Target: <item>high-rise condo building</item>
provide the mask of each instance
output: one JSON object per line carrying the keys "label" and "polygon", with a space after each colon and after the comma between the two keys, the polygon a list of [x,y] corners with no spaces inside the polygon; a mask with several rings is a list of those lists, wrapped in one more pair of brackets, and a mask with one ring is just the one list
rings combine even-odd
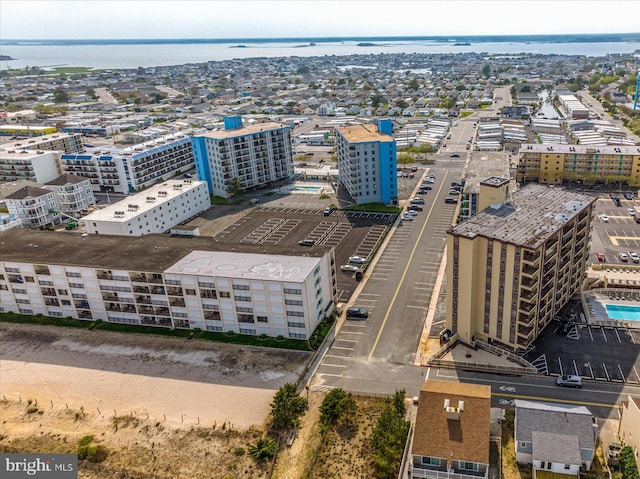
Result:
{"label": "high-rise condo building", "polygon": [[291,131],[292,127],[273,122],[243,126],[241,117],[225,117],[225,130],[208,132],[191,138],[195,159],[198,179],[206,181],[212,195],[227,197],[233,196],[234,186],[244,189],[257,189],[290,178],[293,174],[293,162],[291,140]]}
{"label": "high-rise condo building", "polygon": [[468,343],[476,339],[500,343],[512,350],[526,349],[571,297],[582,289],[589,252],[590,233],[595,197],[541,185],[531,184],[512,194],[507,202],[490,206],[483,211],[450,229],[447,235],[447,298],[446,327],[462,341]]}
{"label": "high-rise condo building", "polygon": [[345,188],[357,204],[375,203],[392,204],[397,203],[398,188],[397,183],[396,160],[396,143],[392,136],[392,129],[391,120],[378,120],[378,124],[361,124],[342,127],[336,129],[336,150],[337,154],[340,184]]}

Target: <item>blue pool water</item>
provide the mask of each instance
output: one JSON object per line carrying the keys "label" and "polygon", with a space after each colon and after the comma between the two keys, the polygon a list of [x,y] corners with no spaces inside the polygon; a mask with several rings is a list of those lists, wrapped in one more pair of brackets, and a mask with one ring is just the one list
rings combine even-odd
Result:
{"label": "blue pool water", "polygon": [[615,320],[629,320],[640,321],[640,306],[617,305],[607,304],[605,305],[609,318]]}

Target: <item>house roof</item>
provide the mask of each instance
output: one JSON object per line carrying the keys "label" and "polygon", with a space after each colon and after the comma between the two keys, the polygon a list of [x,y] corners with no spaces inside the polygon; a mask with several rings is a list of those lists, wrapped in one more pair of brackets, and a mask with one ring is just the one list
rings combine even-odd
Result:
{"label": "house roof", "polygon": [[532,451],[532,460],[549,461],[557,463],[577,465],[581,465],[582,462],[578,438],[575,436],[549,432],[532,431],[533,444]]}
{"label": "house roof", "polygon": [[63,174],[55,179],[46,183],[46,185],[53,186],[64,186],[68,184],[78,184],[87,181],[89,181],[88,178],[75,175]]}
{"label": "house roof", "polygon": [[516,400],[515,441],[533,442],[533,431],[540,432],[554,433],[565,436],[574,436],[578,438],[580,449],[595,449],[597,430],[594,426],[592,413],[585,407],[573,405],[529,401],[524,400]]}
{"label": "house roof", "polygon": [[[421,389],[411,454],[449,459],[453,457],[454,459],[489,464],[489,453],[491,390],[489,386],[428,380]],[[443,403],[447,398],[452,407],[458,407],[460,401],[465,401],[459,420],[448,419]]]}
{"label": "house roof", "polygon": [[16,200],[20,200],[25,199],[30,197],[35,198],[47,195],[52,193],[51,191],[46,189],[35,186],[26,186],[15,192],[7,196],[6,195],[6,199]]}

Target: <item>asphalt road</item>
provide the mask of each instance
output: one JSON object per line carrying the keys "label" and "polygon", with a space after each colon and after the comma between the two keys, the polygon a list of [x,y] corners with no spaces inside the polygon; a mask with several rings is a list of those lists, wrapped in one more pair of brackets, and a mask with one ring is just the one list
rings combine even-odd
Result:
{"label": "asphalt road", "polygon": [[400,222],[373,267],[367,271],[365,285],[353,305],[369,309],[369,319],[365,321],[346,321],[320,365],[312,382],[316,390],[325,387],[342,387],[351,391],[385,393],[390,393],[403,388],[415,395],[424,381],[424,369],[413,365],[421,333],[442,259],[445,242],[446,232],[452,223],[456,205],[443,203],[451,182],[460,179],[462,164],[456,163],[445,167],[439,165],[431,170],[438,177],[433,189],[429,194],[421,196],[425,199],[424,210],[418,214],[413,222]]}
{"label": "asphalt road", "polygon": [[565,388],[556,386],[554,376],[504,376],[456,370],[430,368],[427,372],[426,378],[465,383],[482,384],[490,385],[492,389],[492,406],[512,409],[514,405],[514,400],[518,398],[539,401],[555,402],[587,406],[594,416],[602,418],[607,417],[618,408],[622,400],[627,400],[627,395],[640,395],[640,386],[619,383],[586,381],[581,389]]}

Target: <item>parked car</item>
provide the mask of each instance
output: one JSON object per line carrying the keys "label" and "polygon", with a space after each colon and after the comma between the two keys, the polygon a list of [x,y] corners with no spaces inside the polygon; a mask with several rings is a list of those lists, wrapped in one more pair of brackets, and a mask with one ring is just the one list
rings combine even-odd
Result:
{"label": "parked car", "polygon": [[619,255],[620,260],[624,262],[626,262],[628,261],[628,257],[626,253],[622,252],[620,252]]}
{"label": "parked car", "polygon": [[366,258],[359,256],[350,256],[348,261],[350,264],[361,265],[366,263]]}
{"label": "parked car", "polygon": [[640,263],[640,256],[638,256],[638,254],[632,251],[631,250],[628,254],[628,255],[634,263]]}
{"label": "parked car", "polygon": [[411,200],[411,204],[425,204],[425,200],[421,198],[416,197]]}
{"label": "parked car", "polygon": [[423,195],[428,193],[428,191],[423,189],[419,189],[416,193],[416,194]]}
{"label": "parked car", "polygon": [[420,186],[420,189],[423,190],[427,191],[432,190],[433,187],[429,184],[422,184],[424,185]]}
{"label": "parked car", "polygon": [[333,208],[331,207],[326,207],[323,212],[324,217],[325,216],[328,216],[332,214]]}
{"label": "parked car", "polygon": [[427,177],[424,181],[424,183],[431,184],[435,183],[435,179],[430,177]]}
{"label": "parked car", "polygon": [[412,172],[417,172],[418,170],[417,166],[413,166],[411,169]]}
{"label": "parked car", "polygon": [[631,208],[628,208],[627,211],[628,212],[630,216],[635,216],[636,214],[636,213],[635,209]]}
{"label": "parked car", "polygon": [[360,270],[361,269],[357,266],[352,264],[344,264],[346,265],[342,265],[340,268],[342,272],[355,272]]}
{"label": "parked car", "polygon": [[596,257],[599,262],[604,262],[606,261],[606,257],[604,253],[598,253],[597,252]]}
{"label": "parked car", "polygon": [[445,203],[451,204],[455,204],[457,203],[457,199],[453,197],[445,197]]}
{"label": "parked car", "polygon": [[559,376],[556,380],[556,384],[561,387],[568,386],[566,387],[582,388],[582,377],[575,375],[565,375]]}
{"label": "parked car", "polygon": [[624,193],[624,198],[628,200],[633,200],[633,194],[629,192],[625,192],[627,193]]}
{"label": "parked car", "polygon": [[368,310],[364,308],[354,307],[349,307],[351,308],[347,308],[346,314],[346,318],[349,319],[367,319],[368,317]]}
{"label": "parked car", "polygon": [[408,207],[408,210],[423,211],[423,207],[421,205],[413,204]]}
{"label": "parked car", "polygon": [[419,212],[413,209],[409,209],[406,213],[408,215],[413,216],[417,216]]}
{"label": "parked car", "polygon": [[408,177],[412,179],[413,178],[415,177],[414,173],[409,173]]}
{"label": "parked car", "polygon": [[449,156],[452,158],[459,158],[460,156],[459,154],[455,153]]}
{"label": "parked car", "polygon": [[315,243],[315,241],[310,239],[303,239],[298,242],[299,245],[304,246],[313,246]]}
{"label": "parked car", "polygon": [[606,223],[610,222],[609,221],[609,217],[605,214],[604,213],[600,215],[601,220]]}
{"label": "parked car", "polygon": [[401,220],[404,221],[413,221],[413,217],[409,215],[405,215],[401,217]]}
{"label": "parked car", "polygon": [[448,193],[450,195],[458,195],[459,193],[460,192],[456,189],[450,189]]}

